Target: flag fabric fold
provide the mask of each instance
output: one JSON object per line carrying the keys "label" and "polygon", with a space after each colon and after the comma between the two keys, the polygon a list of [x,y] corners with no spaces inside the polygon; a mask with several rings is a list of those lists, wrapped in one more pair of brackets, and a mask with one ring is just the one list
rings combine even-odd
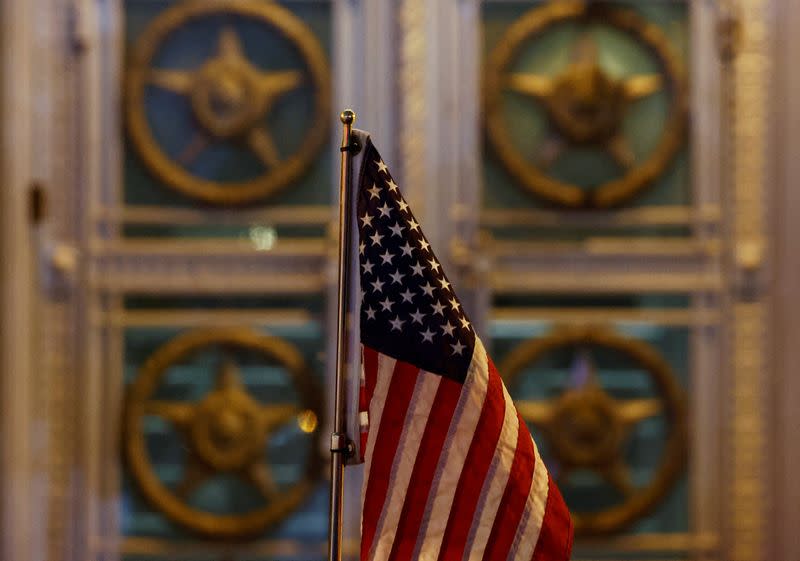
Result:
{"label": "flag fabric fold", "polygon": [[361,561],[446,561],[487,560],[559,561],[570,559],[572,528],[569,513],[538,452],[527,427],[518,412],[412,212],[367,133],[358,131],[363,148],[354,170],[355,226],[352,241],[357,247],[358,269],[354,311],[359,315],[360,359],[356,379],[357,401],[351,407],[351,434],[358,434],[357,457],[363,464]]}

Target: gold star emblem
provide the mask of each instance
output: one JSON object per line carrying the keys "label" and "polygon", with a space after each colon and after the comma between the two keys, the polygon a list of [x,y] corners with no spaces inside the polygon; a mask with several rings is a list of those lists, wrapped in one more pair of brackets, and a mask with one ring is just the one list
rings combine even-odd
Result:
{"label": "gold star emblem", "polygon": [[[311,29],[288,9],[275,2],[242,2],[238,0],[216,0],[212,2],[179,2],[161,12],[140,34],[131,51],[126,71],[125,100],[127,130],[131,143],[147,169],[160,182],[188,196],[219,205],[247,204],[270,196],[292,184],[312,167],[318,152],[326,142],[330,111],[330,78],[326,55]],[[228,18],[232,15],[258,25],[260,37],[262,30],[290,46],[299,65],[295,68],[261,68],[254,60],[248,35],[234,23],[222,27],[214,39],[213,53],[196,68],[154,67],[171,36],[197,22]],[[158,134],[159,127],[169,126],[171,104],[160,103],[170,92],[186,100],[195,125],[180,145],[176,146]],[[219,170],[197,165],[211,145],[224,147],[234,154],[252,153],[253,169],[248,162],[236,179],[224,179]],[[278,143],[277,131],[269,128],[275,114],[283,110],[284,104],[279,102],[290,96],[293,104],[302,105],[302,137]]]}
{"label": "gold star emblem", "polygon": [[190,452],[182,480],[174,488],[175,494],[186,500],[206,479],[220,472],[233,472],[241,476],[255,486],[267,501],[279,492],[264,454],[265,443],[272,432],[291,421],[298,419],[299,410],[294,404],[261,404],[251,397],[243,386],[238,368],[231,359],[226,359],[217,372],[215,387],[202,401],[195,403],[173,402],[154,400],[146,402],[144,408],[145,414],[159,416],[172,422],[187,438]]}
{"label": "gold star emblem", "polygon": [[[647,513],[666,497],[684,466],[687,443],[686,398],[678,378],[656,348],[641,340],[627,337],[607,327],[574,325],[556,328],[550,334],[523,342],[511,351],[500,366],[512,395],[519,379],[532,381],[530,368],[547,357],[562,356],[566,350],[572,358],[563,389],[553,397],[542,399],[514,399],[521,417],[540,431],[543,444],[547,444],[548,467],[567,491],[579,488],[576,472],[593,472],[618,493],[618,499],[604,508],[582,510],[570,504],[576,532],[585,535],[618,532]],[[660,454],[639,459],[652,466],[651,460],[659,462],[646,478],[634,478],[626,460],[636,424],[652,418],[658,440],[664,439]],[[629,387],[631,373],[647,385],[648,393],[630,399],[617,397],[604,388],[615,379]],[[614,368],[598,372],[594,357],[614,357]]]}
{"label": "gold star emblem", "polygon": [[[197,70],[193,71],[151,69],[148,77],[149,83],[178,94],[189,96],[194,113],[203,127],[212,137],[222,139],[241,136],[266,167],[273,167],[280,163],[280,154],[269,132],[257,124],[271,109],[277,99],[302,84],[302,73],[296,70],[265,72],[252,65],[247,58],[239,37],[233,27],[226,27],[218,38],[217,54]],[[176,159],[184,165],[191,163],[208,143],[208,137],[199,132]]]}
{"label": "gold star emblem", "polygon": [[564,150],[565,142],[583,145],[599,145],[608,151],[621,167],[629,168],[634,165],[635,157],[627,141],[622,134],[621,127],[626,109],[634,101],[652,94],[661,88],[662,80],[659,74],[638,75],[620,79],[616,79],[603,70],[599,62],[596,41],[588,34],[584,34],[573,49],[570,63],[560,74],[549,76],[533,73],[509,73],[507,80],[508,89],[536,98],[544,104],[552,121],[560,135],[552,134],[540,151],[539,160],[543,167],[550,167]]}
{"label": "gold star emblem", "polygon": [[[320,458],[316,453],[318,445],[319,390],[315,385],[301,354],[288,342],[250,329],[229,327],[190,330],[170,339],[149,357],[127,391],[124,439],[127,465],[140,490],[154,508],[186,527],[209,536],[226,537],[255,535],[284,517],[301,503],[314,487],[318,472]],[[213,388],[197,401],[191,402],[159,399],[153,396],[172,367],[209,348],[221,349],[225,354],[213,374]],[[299,404],[285,402],[263,403],[251,394],[233,354],[237,348],[262,356],[268,364],[278,366],[296,393]],[[191,499],[205,482],[222,473],[250,484],[264,503],[245,512],[222,514],[210,512],[194,506]],[[162,480],[153,464],[145,419],[154,416],[160,417],[172,424],[180,436],[186,451],[183,471],[178,481],[170,484]],[[271,436],[279,431],[302,446],[309,445],[310,454],[292,480],[277,480],[271,468],[271,444],[278,444]]]}
{"label": "gold star emblem", "polygon": [[661,402],[656,399],[617,400],[607,393],[599,383],[594,362],[589,351],[584,349],[576,353],[571,370],[572,388],[551,401],[517,401],[517,408],[523,418],[541,429],[559,462],[559,478],[566,482],[572,469],[585,468],[597,471],[626,498],[636,492],[628,468],[623,461],[622,449],[633,426],[644,419],[658,415],[662,410]]}
{"label": "gold star emblem", "polygon": [[[633,10],[585,0],[560,0],[540,4],[521,15],[498,41],[487,59],[484,88],[485,123],[488,140],[501,164],[519,184],[538,196],[561,206],[607,208],[621,205],[632,198],[664,173],[683,143],[688,109],[688,91],[682,63],[662,29]],[[530,40],[564,24],[576,25],[584,31],[572,48],[567,65],[554,75],[532,72],[517,66]],[[622,76],[609,72],[596,42],[589,32],[594,27],[611,28],[631,38],[650,55],[658,65],[658,73]],[[609,154],[619,169],[619,173],[594,186],[589,178],[576,183],[549,171],[567,147],[598,148]],[[549,122],[549,132],[532,157],[520,151],[509,121],[509,93],[530,97],[543,106]],[[624,135],[625,116],[636,102],[661,91],[668,104],[664,124],[655,146],[648,144],[635,153]]]}

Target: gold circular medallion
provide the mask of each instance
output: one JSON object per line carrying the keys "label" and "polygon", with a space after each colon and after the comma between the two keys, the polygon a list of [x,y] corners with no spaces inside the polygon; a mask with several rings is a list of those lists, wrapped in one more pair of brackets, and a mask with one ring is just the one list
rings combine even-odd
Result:
{"label": "gold circular medallion", "polygon": [[[518,182],[535,194],[554,204],[567,207],[614,207],[629,201],[666,170],[683,143],[688,109],[687,90],[683,68],[662,31],[632,11],[581,0],[558,0],[530,10],[511,26],[487,58],[485,84],[485,125],[489,141],[502,164]],[[511,71],[525,43],[548,29],[565,22],[600,23],[620,30],[647,48],[658,62],[662,73],[617,78],[600,65],[596,44],[587,34],[575,44],[570,64],[555,76]],[[670,105],[665,127],[654,150],[644,162],[636,163],[633,151],[623,133],[622,127],[627,107],[637,100],[651,95],[664,87],[664,81],[670,92]],[[545,107],[552,135],[540,150],[535,163],[524,156],[512,140],[504,114],[503,95],[507,90],[535,99]],[[619,177],[589,190],[558,179],[547,173],[546,168],[553,164],[567,146],[602,148],[625,172]]]}
{"label": "gold circular medallion", "polygon": [[[227,538],[254,535],[289,515],[309,495],[319,475],[318,433],[315,420],[321,418],[320,389],[316,388],[300,353],[286,341],[244,328],[192,330],[179,335],[162,346],[146,361],[137,377],[128,390],[124,427],[125,431],[124,445],[130,470],[144,495],[153,506],[171,519],[192,530],[212,537]],[[210,348],[255,353],[286,369],[299,396],[300,403],[262,403],[250,395],[233,360],[223,360],[216,374],[215,388],[197,402],[160,400],[153,397],[169,368],[192,356]],[[198,509],[188,504],[192,493],[210,478],[220,474],[233,475],[255,488],[267,506],[239,514],[217,514]],[[185,440],[187,455],[182,480],[169,488],[157,475],[150,460],[143,425],[146,416],[157,416],[173,424]],[[270,434],[292,423],[297,424],[299,432],[310,433],[310,458],[297,482],[281,485],[275,481],[265,453]]]}
{"label": "gold circular medallion", "polygon": [[[126,116],[130,140],[149,170],[161,181],[187,196],[217,205],[231,205],[253,203],[272,195],[295,181],[309,169],[327,137],[331,89],[329,72],[324,51],[310,29],[288,10],[273,2],[255,2],[251,0],[191,0],[176,4],[159,15],[138,38],[129,60],[126,89]],[[221,15],[233,15],[259,21],[288,41],[302,58],[305,68],[269,71],[261,69],[249,60],[240,36],[233,25],[224,26],[216,39],[216,53],[196,69],[153,68],[154,61],[170,35],[191,21]],[[171,157],[158,142],[147,117],[146,92],[151,86],[187,97],[198,130],[179,153]],[[314,103],[312,121],[296,153],[283,157],[264,121],[278,99],[288,95],[301,86],[312,86]],[[212,143],[228,143],[252,151],[265,171],[253,179],[225,182],[208,179],[192,173],[187,167]]]}
{"label": "gold circular medallion", "polygon": [[[519,375],[551,353],[566,350],[578,350],[570,374],[570,387],[558,396],[549,400],[514,400],[523,419],[540,429],[558,466],[557,478],[563,487],[572,471],[587,470],[597,473],[615,489],[623,501],[603,510],[590,512],[571,512],[577,534],[606,534],[619,531],[648,513],[666,497],[685,465],[687,441],[686,397],[670,367],[654,348],[642,341],[631,339],[605,328],[560,328],[547,336],[522,343],[511,352],[499,368],[512,391]],[[632,429],[640,421],[663,414],[668,422],[668,433],[661,461],[649,483],[643,487],[636,486],[624,459],[625,445]],[[591,349],[617,352],[627,357],[650,377],[657,394],[655,398],[618,399],[609,394],[602,386],[591,357]]]}

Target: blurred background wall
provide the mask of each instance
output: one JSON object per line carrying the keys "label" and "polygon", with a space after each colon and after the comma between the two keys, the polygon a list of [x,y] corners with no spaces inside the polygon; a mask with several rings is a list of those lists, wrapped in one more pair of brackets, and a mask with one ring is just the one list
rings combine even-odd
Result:
{"label": "blurred background wall", "polygon": [[[527,419],[579,525],[574,559],[800,560],[800,521],[798,377],[800,195],[798,71],[800,4],[786,0],[686,1],[359,0],[2,0],[0,22],[0,271],[1,559],[62,560],[324,560],[327,522],[326,445],[335,316],[335,228],[339,110],[352,106],[400,184],[519,404],[527,404]],[[351,468],[347,480],[346,553],[356,558],[360,469]],[[546,406],[558,412],[556,422],[535,413]],[[587,391],[591,379],[605,397]]]}

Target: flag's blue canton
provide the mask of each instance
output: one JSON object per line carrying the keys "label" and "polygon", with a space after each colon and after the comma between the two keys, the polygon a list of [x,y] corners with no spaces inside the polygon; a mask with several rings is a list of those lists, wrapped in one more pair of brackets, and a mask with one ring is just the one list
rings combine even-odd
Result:
{"label": "flag's blue canton", "polygon": [[474,330],[414,216],[374,146],[368,140],[359,180],[357,208],[361,289],[361,342],[382,353],[412,364],[422,369],[463,382],[473,353],[475,338]]}

